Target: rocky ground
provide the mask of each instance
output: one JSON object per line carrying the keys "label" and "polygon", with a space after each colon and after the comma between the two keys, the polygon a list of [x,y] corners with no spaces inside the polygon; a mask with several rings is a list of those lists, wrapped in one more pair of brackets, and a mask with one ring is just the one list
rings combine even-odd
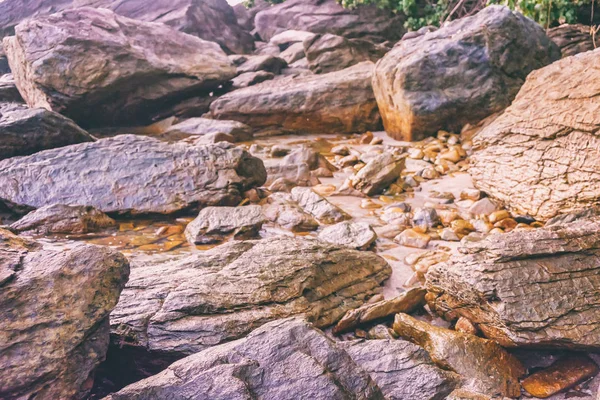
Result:
{"label": "rocky ground", "polygon": [[288,0],[274,7],[260,1],[252,8],[231,7],[222,1],[153,2],[142,7],[135,1],[8,1],[0,2],[0,36],[5,36],[0,57],[0,88],[0,320],[0,399],[504,399],[508,398],[595,399],[600,388],[600,217],[597,210],[600,115],[599,52],[582,26],[563,26],[548,31],[506,7],[489,6],[474,16],[404,34],[402,16],[368,6],[348,11],[332,1]]}

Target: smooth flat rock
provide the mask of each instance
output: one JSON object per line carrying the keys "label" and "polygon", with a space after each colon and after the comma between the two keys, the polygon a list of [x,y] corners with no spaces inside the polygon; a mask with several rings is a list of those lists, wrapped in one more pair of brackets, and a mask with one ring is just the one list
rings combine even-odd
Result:
{"label": "smooth flat rock", "polygon": [[93,137],[70,120],[57,113],[41,108],[31,109],[15,104],[0,105],[0,160],[12,157],[29,155],[43,150],[52,149],[74,144],[94,141]]}
{"label": "smooth flat rock", "polygon": [[119,16],[108,10],[84,7],[26,21],[15,27],[15,36],[6,38],[3,42],[16,83],[27,104],[33,108],[40,107],[55,111],[72,119],[84,127],[95,127],[142,124],[150,121],[154,114],[188,98],[206,96],[220,85],[235,76],[235,69],[218,45],[177,31],[162,24],[139,21]]}
{"label": "smooth flat rock", "polygon": [[377,63],[373,80],[373,87],[386,132],[398,140],[420,140],[441,130],[460,132],[463,126],[468,123],[475,124],[486,117],[509,106],[530,72],[561,58],[559,49],[546,35],[543,29],[533,21],[503,6],[488,6],[475,15],[450,22],[434,32],[429,32],[401,41]]}
{"label": "smooth flat rock", "polygon": [[251,126],[256,130],[268,130],[274,128],[292,133],[353,133],[379,129],[380,119],[371,84],[373,63],[365,62],[343,70],[321,75],[289,76],[233,91],[215,100],[211,105],[211,117],[217,119],[237,120]]}
{"label": "smooth flat rock", "polygon": [[492,235],[478,242],[466,242],[461,251],[464,255],[453,256],[448,262],[432,266],[426,276],[429,303],[439,314],[451,311],[472,321],[488,337],[507,347],[524,346],[598,350],[600,341],[600,309],[598,305],[600,297],[600,277],[598,270],[600,251],[600,220],[595,218],[527,231],[513,231],[506,234]]}
{"label": "smooth flat rock", "polygon": [[248,239],[257,236],[258,232],[266,220],[260,205],[251,205],[242,207],[207,207],[201,210],[197,218],[188,224],[185,231],[186,237],[191,244],[202,244],[217,243],[223,240],[224,236],[231,233],[236,238],[244,238]]}
{"label": "smooth flat rock", "polygon": [[122,340],[131,345],[165,353],[178,354],[189,354],[245,336],[254,329],[270,321],[296,315],[303,315],[319,327],[331,326],[348,310],[359,306],[368,298],[381,290],[380,284],[391,275],[391,269],[385,260],[374,254],[326,244],[313,240],[285,236],[262,240],[230,242],[209,250],[171,261],[154,263],[132,261],[133,266],[130,280],[111,316],[112,332],[117,340]]}
{"label": "smooth flat rock", "polygon": [[245,338],[199,352],[173,364],[159,374],[131,385],[109,396],[105,400],[179,399],[192,397],[198,400],[238,400],[254,398],[268,399],[361,400],[384,400],[383,394],[366,372],[354,363],[351,357],[333,341],[304,321],[297,319],[285,319],[268,323],[254,331]]}
{"label": "smooth flat rock", "polygon": [[81,245],[66,251],[44,250],[35,243],[22,240],[5,231],[0,230],[0,338],[0,398],[7,399],[37,398],[42,399],[74,399],[85,398],[92,386],[94,371],[100,362],[104,360],[109,343],[108,315],[117,303],[120,293],[128,278],[129,265],[124,256],[117,252],[104,247]]}
{"label": "smooth flat rock", "polygon": [[404,159],[398,159],[389,153],[382,153],[371,160],[361,169],[354,175],[348,178],[353,188],[360,191],[368,196],[380,194],[399,178],[401,173],[405,166]]}
{"label": "smooth flat rock", "polygon": [[99,231],[117,225],[115,221],[102,212],[92,207],[59,205],[55,205],[45,206],[31,212],[16,222],[11,225],[11,229],[20,232],[32,232],[46,234],[60,233],[65,234],[79,234]]}
{"label": "smooth flat rock", "polygon": [[266,173],[261,160],[250,156],[247,152],[228,143],[200,146],[192,146],[181,143],[168,144],[148,137],[129,135],[122,135],[111,138],[40,152],[30,156],[14,158],[0,161],[0,199],[14,206],[37,208],[54,204],[92,206],[106,213],[130,213],[134,214],[155,213],[167,214],[182,210],[211,205],[237,205],[242,199],[242,192],[265,183]]}
{"label": "smooth flat rock", "polygon": [[561,214],[573,213],[597,204],[600,197],[600,158],[596,157],[600,149],[600,138],[595,134],[600,127],[600,84],[599,73],[600,49],[566,58],[530,74],[514,102],[502,115],[474,137],[474,151],[469,171],[476,187],[506,206],[513,214],[530,216],[538,220],[544,221]]}

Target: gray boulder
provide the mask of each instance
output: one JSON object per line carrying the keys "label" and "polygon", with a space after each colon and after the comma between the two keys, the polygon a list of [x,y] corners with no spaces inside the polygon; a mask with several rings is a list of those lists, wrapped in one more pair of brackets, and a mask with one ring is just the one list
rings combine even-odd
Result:
{"label": "gray boulder", "polygon": [[262,212],[262,207],[258,205],[250,205],[242,207],[207,207],[201,210],[197,218],[188,224],[185,231],[186,237],[191,244],[207,244],[219,242],[224,240],[226,234],[232,234],[235,239],[256,237],[266,219]]}
{"label": "gray boulder", "polygon": [[367,222],[353,222],[345,221],[326,227],[320,232],[318,236],[319,239],[328,243],[351,247],[360,250],[366,250],[374,243],[377,238],[377,236],[375,232]]}
{"label": "gray boulder", "polygon": [[204,96],[235,75],[235,69],[218,45],[174,30],[162,24],[143,22],[116,15],[109,10],[84,7],[26,21],[15,27],[15,37],[5,38],[3,43],[19,90],[30,107],[43,107],[60,113],[74,120],[84,127],[141,124],[149,122],[154,114],[187,98]]}
{"label": "gray boulder", "polygon": [[134,214],[157,213],[167,214],[186,209],[212,205],[237,205],[242,199],[242,193],[265,182],[267,174],[261,161],[243,150],[227,143],[202,146],[192,146],[181,143],[168,144],[148,137],[129,135],[122,135],[112,138],[40,152],[30,156],[7,159],[0,162],[0,200],[6,200],[10,206],[37,208],[54,204],[92,206],[103,212],[130,213]]}
{"label": "gray boulder", "polygon": [[29,155],[47,149],[52,149],[75,144],[94,141],[93,137],[70,120],[57,113],[41,108],[32,109],[16,104],[0,104],[0,160],[12,157]]}
{"label": "gray boulder", "polygon": [[398,140],[419,140],[442,129],[459,132],[465,124],[478,122],[493,113],[501,111],[511,103],[530,72],[551,63],[560,58],[560,50],[546,35],[543,29],[533,21],[503,6],[491,6],[485,8],[476,15],[456,20],[433,32],[426,33],[401,41],[377,63],[373,81],[373,87],[386,132]]}
{"label": "gray boulder", "polygon": [[380,284],[391,275],[391,269],[385,260],[374,254],[326,244],[316,241],[285,236],[255,241],[237,241],[226,243],[213,249],[170,261],[153,263],[132,261],[131,278],[111,316],[112,332],[117,340],[164,354],[189,354],[245,336],[254,329],[270,321],[296,315],[303,315],[319,327],[325,327],[335,323],[345,312],[362,304],[365,300],[381,290]]}
{"label": "gray boulder", "polygon": [[72,249],[61,251],[45,250],[35,242],[25,241],[0,228],[0,317],[2,321],[0,331],[0,398],[7,399],[39,398],[44,399],[84,399],[91,388],[96,367],[105,358],[109,343],[109,331],[108,318],[128,277],[129,267],[127,260],[119,253],[104,247],[79,245]]}
{"label": "gray boulder", "polygon": [[102,212],[92,207],[57,205],[45,206],[31,212],[10,226],[11,229],[18,232],[30,232],[46,234],[60,233],[65,234],[78,234],[94,232],[118,225],[115,221]]}

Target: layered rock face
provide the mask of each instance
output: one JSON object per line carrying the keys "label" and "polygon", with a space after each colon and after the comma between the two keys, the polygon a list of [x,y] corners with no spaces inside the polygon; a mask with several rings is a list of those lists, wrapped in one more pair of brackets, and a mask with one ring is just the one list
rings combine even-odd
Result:
{"label": "layered rock face", "polygon": [[468,243],[461,250],[465,255],[454,256],[446,263],[438,264],[430,268],[426,276],[430,305],[439,312],[462,316],[475,323],[486,336],[497,341],[504,346],[544,347],[597,350],[600,342],[600,306],[600,276],[598,272],[600,252],[600,219],[577,220],[577,221],[529,231],[514,231],[504,235],[493,235],[479,242]]}
{"label": "layered rock face", "polygon": [[562,24],[564,25],[549,29],[547,32],[548,37],[560,47],[563,58],[584,52],[595,50],[594,39],[591,32],[593,28],[589,26],[578,24]]}
{"label": "layered rock face", "polygon": [[600,86],[599,73],[600,49],[564,59],[531,74],[512,105],[496,120],[474,138],[475,151],[471,159],[472,168],[468,171],[472,174],[475,185],[503,204],[515,214],[528,215],[542,221],[547,220],[557,215],[575,212],[596,204],[600,198],[599,181],[600,159],[596,156],[600,150],[600,140],[597,133],[600,126]]}
{"label": "layered rock face", "polygon": [[[15,26],[25,19],[51,14],[71,7],[73,0],[16,0],[0,2],[0,42],[3,37],[13,35]],[[2,49],[0,45],[0,57],[2,54]]]}
{"label": "layered rock face", "polygon": [[326,132],[349,133],[377,130],[380,126],[380,118],[371,84],[373,64],[368,61],[343,70],[321,75],[295,77],[286,77],[273,81],[266,82],[229,93],[219,98],[211,104],[211,114],[213,118],[239,121],[251,126],[257,130],[267,130],[275,127],[284,131],[299,133],[322,133]]}
{"label": "layered rock face", "polygon": [[85,398],[93,381],[95,368],[104,360],[109,342],[108,315],[116,304],[129,272],[128,262],[121,254],[107,248],[82,245],[66,251],[43,250],[35,243],[21,240],[0,229],[0,317],[2,321],[0,330],[0,398],[76,399]]}
{"label": "layered rock face", "polygon": [[261,161],[241,149],[226,143],[202,146],[193,146],[183,143],[168,144],[151,138],[132,135],[122,135],[117,137],[56,149],[43,151],[30,156],[8,159],[0,162],[0,200],[8,201],[12,206],[37,208],[54,204],[93,206],[104,212],[141,214],[146,213],[172,213],[180,210],[209,205],[236,205],[241,201],[243,192],[266,181],[266,172]]}
{"label": "layered rock face", "polygon": [[42,150],[51,149],[79,143],[90,142],[94,140],[88,133],[79,127],[71,120],[57,113],[40,108],[32,109],[17,105],[0,104],[0,160],[16,156],[29,155]]}
{"label": "layered rock face", "polygon": [[162,24],[143,22],[119,16],[108,10],[84,7],[26,21],[15,28],[15,36],[4,39],[3,43],[19,90],[30,107],[41,107],[61,113],[85,127],[140,124],[148,122],[154,114],[186,98],[204,95],[235,75],[235,69],[218,45],[174,30]]}
{"label": "layered rock face", "polygon": [[396,15],[389,11],[380,9],[374,6],[361,6],[353,10],[346,9],[333,0],[289,0],[264,10],[257,13],[255,19],[256,30],[264,41],[268,41],[275,35],[287,30],[309,31],[315,33],[329,33],[351,38],[361,37],[368,38],[379,42],[399,40],[405,31],[403,27],[403,17]]}
{"label": "layered rock face", "polygon": [[475,123],[492,114],[502,110],[510,104],[531,71],[542,67],[560,58],[560,52],[557,46],[547,38],[542,28],[531,20],[505,7],[490,5],[474,16],[454,21],[434,32],[429,32],[401,41],[377,63],[373,81],[373,87],[387,133],[395,138],[403,140],[419,140],[440,130],[460,131],[465,123]]}
{"label": "layered rock face", "polygon": [[292,237],[281,237],[267,240],[231,242],[210,250],[181,259],[162,263],[133,265],[131,279],[111,317],[112,332],[120,340],[155,351],[183,354],[190,354],[218,344],[245,336],[252,330],[270,321],[295,315],[304,315],[318,327],[332,325],[347,311],[357,307],[379,290],[379,285],[391,275],[391,269],[385,260],[374,254]]}
{"label": "layered rock face", "polygon": [[290,318],[269,323],[255,330],[245,338],[208,349],[172,364],[168,369],[157,375],[131,385],[109,396],[107,400],[128,400],[154,398],[175,398],[186,397],[188,393],[202,394],[193,397],[199,399],[244,399],[257,397],[267,399],[314,399],[319,400],[342,399],[360,399],[423,400],[444,398],[458,383],[457,375],[440,369],[434,365],[425,351],[417,346],[404,341],[335,342],[303,320]]}
{"label": "layered rock face", "polygon": [[107,8],[120,15],[138,20],[163,23],[175,29],[201,38],[205,40],[218,43],[227,53],[245,54],[252,51],[254,47],[254,41],[250,33],[239,26],[233,8],[224,0],[154,0],[150,2],[137,0],[73,0],[73,7],[89,6]]}

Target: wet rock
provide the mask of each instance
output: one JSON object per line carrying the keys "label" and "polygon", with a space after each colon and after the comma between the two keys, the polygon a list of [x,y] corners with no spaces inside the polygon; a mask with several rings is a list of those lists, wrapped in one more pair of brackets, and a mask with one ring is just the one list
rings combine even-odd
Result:
{"label": "wet rock", "polygon": [[0,161],[0,199],[6,200],[14,206],[37,208],[54,204],[92,206],[104,212],[128,212],[133,214],[152,213],[172,213],[180,210],[209,205],[237,205],[242,199],[242,193],[251,188],[265,183],[266,175],[262,162],[241,149],[227,143],[202,146],[190,146],[182,143],[168,144],[151,138],[132,135],[122,135],[117,137],[40,152],[30,156],[14,158]]}
{"label": "wet rock", "polygon": [[271,55],[259,55],[255,56],[248,56],[246,61],[240,65],[237,69],[238,73],[242,73],[262,71],[270,72],[276,75],[280,73],[283,68],[287,67],[287,63],[281,58]]}
{"label": "wet rock", "polygon": [[600,223],[597,219],[581,220],[561,226],[531,230],[518,230],[502,235],[493,235],[481,240],[464,242],[461,251],[464,255],[453,256],[447,263],[438,264],[430,268],[427,277],[427,288],[431,295],[429,302],[431,307],[441,314],[450,312],[468,319],[477,325],[486,337],[496,340],[505,347],[523,346],[534,347],[547,347],[596,350],[600,341],[597,334],[600,310],[595,299],[600,297],[600,278],[597,272],[597,261],[600,254]]}
{"label": "wet rock", "polygon": [[376,234],[368,223],[364,222],[353,222],[346,221],[326,227],[318,235],[319,240],[334,244],[355,248],[359,250],[366,250],[374,243],[377,238]]}
{"label": "wet rock", "polygon": [[401,337],[422,347],[427,351],[434,362],[445,369],[453,371],[461,375],[463,386],[467,389],[494,397],[495,396],[518,397],[521,393],[519,378],[525,373],[525,369],[518,360],[493,341],[479,338],[475,336],[433,326],[404,314],[397,314],[393,326],[395,332]]}
{"label": "wet rock", "polygon": [[250,127],[237,121],[217,120],[202,118],[192,118],[171,126],[167,131],[160,135],[160,138],[172,140],[180,140],[188,137],[201,136],[221,133],[231,135],[236,142],[251,140],[253,135]]}
{"label": "wet rock", "polygon": [[188,354],[247,335],[250,331],[270,321],[294,315],[304,315],[318,327],[329,326],[341,318],[346,311],[357,307],[380,290],[380,284],[391,275],[391,269],[383,258],[369,252],[362,252],[343,247],[328,245],[318,241],[284,236],[266,240],[229,242],[216,248],[176,260],[153,264],[133,262],[131,277],[111,318],[112,331],[118,339],[150,350],[181,354]]}
{"label": "wet rock", "polygon": [[205,95],[233,77],[236,71],[223,51],[214,43],[181,33],[163,25],[139,21],[116,15],[109,10],[84,7],[26,21],[16,27],[14,37],[5,38],[4,44],[17,86],[29,106],[46,108],[71,118],[83,127],[142,124],[148,122],[154,114],[187,98]]}
{"label": "wet rock", "polygon": [[476,186],[506,206],[513,215],[527,215],[541,221],[545,221],[555,216],[579,211],[597,204],[600,160],[596,155],[600,140],[594,133],[598,129],[599,123],[597,116],[600,109],[600,84],[595,68],[589,68],[600,60],[600,51],[596,50],[561,60],[529,75],[527,81],[510,107],[499,117],[477,134],[473,141],[476,150],[471,158],[470,173]]}
{"label": "wet rock", "polygon": [[[130,400],[154,398],[179,398],[188,397],[190,393],[201,394],[204,399],[237,399],[250,398],[257,394],[266,399],[287,399],[302,398],[319,400],[338,399],[361,399],[370,400],[383,399],[382,393],[366,372],[357,365],[345,351],[321,332],[300,319],[285,319],[267,324],[257,329],[245,338],[200,352],[173,364],[162,373],[131,385],[109,396],[106,400]],[[288,371],[295,371],[292,376]]]}
{"label": "wet rock", "polygon": [[530,72],[549,64],[561,57],[557,46],[549,40],[540,26],[520,14],[502,6],[492,6],[485,8],[476,15],[456,20],[433,32],[399,42],[377,65],[373,81],[373,87],[384,123],[386,132],[398,140],[419,140],[440,130],[459,131],[467,123],[477,123],[484,118],[507,107],[514,98]]}
{"label": "wet rock", "polygon": [[64,251],[43,250],[33,242],[23,241],[0,230],[0,338],[0,398],[9,399],[25,398],[56,399],[71,399],[85,398],[91,387],[96,367],[105,357],[109,342],[108,315],[116,304],[129,273],[129,264],[121,254],[107,248],[83,245]]}
{"label": "wet rock", "polygon": [[289,194],[275,193],[269,197],[270,204],[264,208],[263,212],[266,218],[285,229],[295,232],[302,232],[313,231],[319,228],[319,224],[311,215],[307,213],[296,203],[292,199]]}
{"label": "wet rock", "polygon": [[404,246],[423,249],[427,247],[431,239],[431,236],[424,233],[419,232],[413,229],[406,229],[395,238],[394,239],[395,241]]}
{"label": "wet rock", "polygon": [[458,384],[460,380],[459,376],[455,373],[438,368],[432,361],[427,352],[418,346],[403,340],[370,340],[366,341],[360,341],[340,342],[340,346],[350,355],[355,363],[368,373],[388,400],[425,400],[445,398]]}
{"label": "wet rock", "polygon": [[20,103],[24,102],[18,90],[14,81],[12,74],[4,74],[0,73],[0,103],[9,102],[7,103],[13,102]]}
{"label": "wet rock", "polygon": [[348,214],[338,207],[332,204],[324,198],[316,193],[310,188],[300,187],[296,187],[291,190],[292,199],[306,212],[313,216],[320,222],[324,224],[334,224],[351,218]]}
{"label": "wet rock", "polygon": [[231,92],[215,100],[211,105],[211,116],[216,119],[236,120],[247,124],[259,131],[276,128],[285,132],[296,133],[322,133],[326,132],[351,133],[377,130],[380,126],[380,119],[371,86],[371,77],[374,64],[365,62],[344,70],[321,75],[289,76]]}
{"label": "wet rock", "polygon": [[185,231],[186,237],[191,244],[207,244],[221,242],[224,238],[224,236],[231,233],[235,239],[247,238],[245,239],[256,237],[266,219],[262,212],[262,207],[258,205],[250,205],[242,207],[207,207],[201,210],[197,218],[188,224]]}
{"label": "wet rock", "polygon": [[45,234],[54,233],[60,233],[67,234],[72,233],[77,234],[94,232],[116,226],[116,222],[111,218],[102,212],[92,207],[59,205],[51,205],[42,207],[30,213],[11,225],[11,229],[20,232],[32,232]]}
{"label": "wet rock", "polygon": [[388,49],[382,46],[378,46],[366,40],[354,39],[347,39],[341,36],[329,34],[315,35],[303,42],[303,47],[308,63],[310,70],[318,74],[326,73],[340,70],[354,65],[360,62],[367,61],[376,62],[386,53]]}
{"label": "wet rock", "polygon": [[79,143],[90,142],[94,140],[89,134],[78,126],[71,120],[57,113],[40,108],[31,109],[18,105],[0,105],[0,160],[12,157],[28,155],[44,150],[56,148]]}
{"label": "wet rock", "polygon": [[399,178],[400,174],[404,167],[404,159],[398,160],[390,153],[384,153],[377,156],[366,164],[364,167],[353,176],[349,178],[353,188],[358,190],[369,196],[380,194]]}
{"label": "wet rock", "polygon": [[419,308],[425,305],[425,298],[426,290],[419,288],[413,288],[395,298],[388,300],[383,300],[378,302],[366,304],[356,309],[347,312],[334,328],[332,333],[338,334],[350,331],[359,325],[392,316],[398,313],[410,313]]}
{"label": "wet rock", "polygon": [[550,367],[534,373],[523,380],[522,385],[525,390],[534,397],[541,398],[546,398],[572,387],[579,383],[596,375],[599,371],[598,365],[588,357],[582,354],[574,354],[576,355],[567,356],[554,363]]}
{"label": "wet rock", "polygon": [[242,73],[232,80],[234,89],[239,89],[258,84],[262,82],[274,79],[275,75],[273,73],[264,71],[259,71],[255,72],[250,72]]}
{"label": "wet rock", "polygon": [[561,50],[562,56],[563,58],[575,55],[584,52],[590,51],[595,49],[592,33],[592,27],[586,25],[576,24],[564,24],[547,30],[547,35]]}

